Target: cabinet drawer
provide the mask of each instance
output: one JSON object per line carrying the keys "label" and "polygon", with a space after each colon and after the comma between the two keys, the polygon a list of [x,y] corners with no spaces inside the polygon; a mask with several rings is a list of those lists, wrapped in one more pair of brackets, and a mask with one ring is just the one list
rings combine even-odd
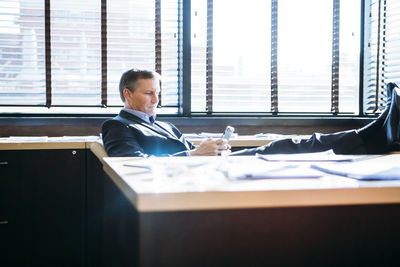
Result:
{"label": "cabinet drawer", "polygon": [[13,210],[17,209],[16,205],[17,195],[17,191],[20,184],[19,177],[18,163],[15,151],[0,151],[0,226],[6,224],[1,222],[8,219],[11,214]]}

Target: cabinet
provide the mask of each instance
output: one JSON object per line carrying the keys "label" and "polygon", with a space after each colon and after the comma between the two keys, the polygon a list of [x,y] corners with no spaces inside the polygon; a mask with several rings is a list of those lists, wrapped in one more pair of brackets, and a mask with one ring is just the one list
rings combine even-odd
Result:
{"label": "cabinet", "polygon": [[85,259],[85,238],[86,224],[85,217],[86,209],[85,204],[86,182],[86,149],[50,149],[48,150],[0,150],[0,230],[1,241],[0,266],[83,266]]}
{"label": "cabinet", "polygon": [[15,266],[26,264],[26,258],[21,258],[16,251],[22,250],[25,245],[25,238],[26,230],[22,228],[22,223],[24,219],[24,209],[22,209],[23,202],[22,199],[26,192],[24,190],[22,182],[20,178],[20,168],[16,151],[0,151],[0,235],[1,239],[0,246],[0,266],[6,266],[11,264]]}

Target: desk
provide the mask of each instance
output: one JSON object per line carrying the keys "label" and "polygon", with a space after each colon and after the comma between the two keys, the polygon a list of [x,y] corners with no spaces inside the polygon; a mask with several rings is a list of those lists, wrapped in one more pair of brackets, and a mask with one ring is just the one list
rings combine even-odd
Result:
{"label": "desk", "polygon": [[[106,211],[105,240],[109,245],[105,256],[105,263],[133,264],[140,266],[224,266],[311,265],[323,266],[352,265],[398,265],[400,261],[398,254],[400,247],[400,181],[372,182],[363,182],[332,175],[327,175],[317,179],[288,179],[248,181],[221,181],[209,184],[192,184],[172,179],[164,181],[158,179],[138,168],[123,166],[128,162],[140,163],[140,159],[128,158],[105,158],[104,169],[109,178],[105,200],[109,205],[106,209],[113,212],[111,217]],[[392,154],[370,160],[372,165],[388,161],[400,163],[400,154]],[[167,158],[173,166],[175,160],[199,160],[199,158],[189,158],[179,159]],[[210,162],[214,162],[217,158],[209,157]]]}

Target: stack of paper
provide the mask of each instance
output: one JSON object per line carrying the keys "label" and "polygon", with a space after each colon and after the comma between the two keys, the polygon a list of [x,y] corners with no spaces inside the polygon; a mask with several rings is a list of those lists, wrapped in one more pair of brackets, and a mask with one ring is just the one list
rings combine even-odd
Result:
{"label": "stack of paper", "polygon": [[317,170],[325,172],[331,174],[339,175],[355,179],[368,181],[381,180],[400,180],[400,166],[391,164],[386,164],[372,165],[367,161],[361,161],[359,162],[333,163],[324,163],[312,164],[311,167]]}

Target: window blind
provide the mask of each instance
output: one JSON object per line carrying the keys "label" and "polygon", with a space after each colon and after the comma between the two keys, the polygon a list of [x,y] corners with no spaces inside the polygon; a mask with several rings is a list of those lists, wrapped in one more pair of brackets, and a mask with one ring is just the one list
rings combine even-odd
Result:
{"label": "window blind", "polygon": [[0,59],[2,63],[0,67],[0,105],[13,106],[17,105],[28,106],[67,107],[93,107],[122,106],[118,88],[120,76],[126,70],[134,67],[160,71],[162,76],[162,102],[167,112],[177,113],[179,102],[179,95],[182,85],[182,0],[126,1],[119,0],[111,1],[104,0],[100,1],[92,0],[82,2],[77,0],[66,1],[56,0],[11,0],[0,2]]}
{"label": "window blind", "polygon": [[361,34],[360,29],[361,13],[361,5],[360,1],[346,1],[340,0],[339,43],[339,67],[338,71],[339,79],[339,112],[345,112],[357,114],[359,113],[360,81],[360,42]]}
{"label": "window blind", "polygon": [[[195,103],[195,111],[204,112],[212,109],[212,113],[225,112],[235,113],[240,112],[305,113],[358,113],[360,33],[360,0],[345,1],[333,0],[328,1],[312,0],[283,0],[266,1],[250,0],[245,3],[237,1],[212,1],[198,0],[191,2],[195,9],[192,28],[194,41],[192,49],[192,108]],[[208,22],[206,2],[213,2],[212,23]],[[206,40],[208,32],[212,32],[212,50]],[[208,75],[211,61],[212,63],[212,81]],[[212,97],[209,93],[212,86]],[[213,54],[207,53],[207,49]]]}
{"label": "window blind", "polygon": [[52,105],[57,106],[81,106],[100,105],[101,92],[101,2],[96,0],[83,1],[77,0],[64,1],[62,0],[50,0],[51,57]]}
{"label": "window blind", "polygon": [[205,112],[207,108],[206,97],[206,92],[205,92],[207,84],[206,80],[207,68],[207,1],[191,1],[191,107],[192,111]]}
{"label": "window blind", "polygon": [[161,70],[162,80],[162,107],[179,107],[180,88],[182,88],[182,48],[183,44],[182,41],[183,37],[182,12],[182,1],[176,0],[160,0],[161,4],[161,42],[162,46],[161,53],[162,66]]}
{"label": "window blind", "polygon": [[44,22],[44,1],[40,0],[12,0],[8,1],[0,1],[0,105],[45,105],[46,100],[45,89],[45,45]]}
{"label": "window blind", "polygon": [[385,68],[384,72],[385,74],[385,82],[400,82],[400,1],[386,1],[386,19],[385,24],[386,30],[384,35],[385,39],[384,41],[385,45],[385,60],[384,64]]}
{"label": "window blind", "polygon": [[270,85],[269,68],[270,26],[269,22],[270,2],[259,0],[252,0],[245,3],[237,1],[219,0],[217,1],[192,1],[192,85],[192,111],[205,112],[243,112],[264,111],[270,101],[270,92],[264,89]]}
{"label": "window blind", "polygon": [[381,79],[382,71],[381,73],[382,61],[382,30],[383,26],[382,21],[382,17],[384,9],[380,0],[372,0],[367,3],[366,8],[366,39],[365,58],[364,81],[365,88],[364,101],[364,111],[367,113],[373,113],[382,110],[383,106],[384,91],[383,89],[384,85]]}
{"label": "window blind", "polygon": [[107,56],[108,66],[107,71],[108,105],[112,106],[121,105],[121,101],[119,93],[119,80],[122,73],[128,69],[135,67],[135,68],[155,70],[156,53],[155,46],[155,1],[114,0],[107,2],[108,11],[107,14]]}
{"label": "window blind", "polygon": [[[0,102],[1,106],[96,107],[121,107],[118,84],[121,73],[127,69],[134,67],[156,70],[162,74],[162,106],[175,113],[182,105],[182,89],[191,93],[190,113],[267,113],[277,114],[292,113],[357,114],[359,99],[360,12],[362,3],[358,0],[307,0],[239,1],[217,0],[191,0],[191,70],[191,87],[182,88],[182,38],[182,0],[127,1],[117,0],[86,1],[36,0],[6,0],[0,2]],[[378,0],[366,0],[365,5],[365,38],[363,76],[364,81],[363,111],[367,113],[379,112],[383,108],[386,97],[385,87],[387,82],[396,82],[400,78],[399,23],[400,7],[398,1]]]}
{"label": "window blind", "polygon": [[162,79],[162,84],[161,99],[163,107],[178,107],[178,96],[181,80],[181,43],[182,35],[181,30],[182,26],[180,22],[181,2],[176,0],[164,1],[108,1],[108,30],[107,28],[108,40],[108,83],[109,105],[121,105],[118,87],[119,80],[122,72],[133,67],[152,70],[160,72]]}
{"label": "window blind", "polygon": [[386,93],[386,84],[390,82],[400,82],[400,3],[397,1],[375,0],[371,0],[367,2],[366,11],[366,20],[367,30],[365,46],[365,61],[366,61],[364,73],[366,87],[364,99],[364,113],[373,113],[380,112],[384,109],[387,96]]}

